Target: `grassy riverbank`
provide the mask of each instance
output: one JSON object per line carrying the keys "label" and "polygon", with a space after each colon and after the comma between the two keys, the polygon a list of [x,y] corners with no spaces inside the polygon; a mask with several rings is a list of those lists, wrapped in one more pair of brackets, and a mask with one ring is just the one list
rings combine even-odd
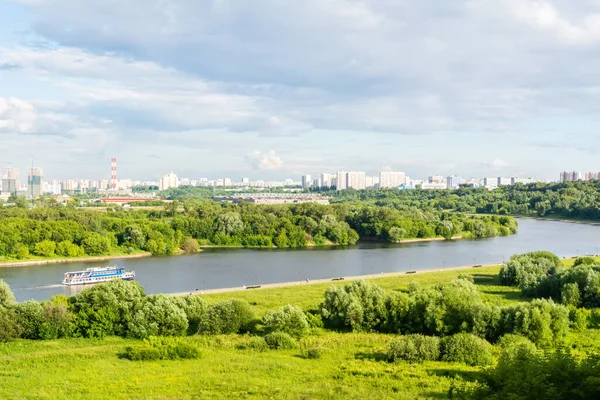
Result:
{"label": "grassy riverbank", "polygon": [[14,258],[0,257],[0,268],[5,267],[22,267],[39,265],[63,263],[92,262],[100,262],[121,259],[149,257],[153,255],[151,253],[138,250],[131,253],[119,253],[103,256],[91,256],[68,258],[31,256],[26,259],[18,260]]}
{"label": "grassy riverbank", "polygon": [[[326,331],[317,331],[301,340],[296,349],[260,352],[240,349],[250,338],[244,335],[185,337],[183,341],[199,346],[203,356],[199,360],[131,362],[120,357],[126,346],[139,342],[120,338],[37,341],[21,340],[0,344],[0,391],[3,399],[232,399],[265,398],[288,399],[387,399],[446,398],[454,376],[472,380],[478,377],[480,369],[456,363],[435,362],[415,363],[389,363],[384,361],[387,345],[397,336],[372,333],[341,333]],[[431,285],[451,280],[463,273],[471,274],[484,299],[490,303],[509,304],[530,300],[517,289],[500,286],[497,277],[500,266],[376,278],[371,280],[381,287],[393,290],[404,290],[412,283]],[[202,296],[211,302],[234,297],[249,301],[258,315],[263,315],[266,310],[291,303],[306,309],[314,308],[322,301],[324,290],[331,284],[342,285],[346,282],[336,282],[252,291],[213,294]],[[597,350],[600,345],[600,330],[587,330],[567,336],[567,344],[576,344],[579,350]],[[319,348],[322,355],[320,359],[307,359],[303,349]],[[572,265],[573,260],[563,260],[566,266]]]}

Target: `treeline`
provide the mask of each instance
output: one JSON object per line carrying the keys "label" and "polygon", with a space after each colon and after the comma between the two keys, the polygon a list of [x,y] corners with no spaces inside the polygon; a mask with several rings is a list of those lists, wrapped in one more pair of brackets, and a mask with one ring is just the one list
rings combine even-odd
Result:
{"label": "treeline", "polygon": [[32,255],[44,257],[79,257],[84,255],[95,256],[146,251],[156,255],[169,255],[181,249],[188,251],[196,251],[199,245],[293,248],[328,244],[345,245],[357,243],[360,237],[394,242],[404,239],[444,237],[448,239],[457,236],[477,238],[511,234],[517,232],[517,223],[513,218],[495,216],[475,217],[462,214],[410,207],[397,208],[346,204],[328,205],[308,204],[268,206],[245,204],[238,205],[208,201],[187,201],[182,204],[174,200],[160,210],[135,210],[117,209],[104,212],[58,206],[32,208],[7,207],[0,210],[0,257],[25,259]]}
{"label": "treeline", "polygon": [[356,190],[334,191],[325,193],[336,197],[333,202],[351,203],[366,202],[381,206],[406,206],[429,207],[444,210],[455,210],[461,212],[506,215],[541,216],[554,215],[559,217],[589,219],[591,220],[600,219],[600,181],[593,180],[576,182],[517,184],[510,186],[502,186],[493,190],[488,190],[484,188],[472,188],[464,186],[454,190],[405,190],[391,189],[354,191]]}

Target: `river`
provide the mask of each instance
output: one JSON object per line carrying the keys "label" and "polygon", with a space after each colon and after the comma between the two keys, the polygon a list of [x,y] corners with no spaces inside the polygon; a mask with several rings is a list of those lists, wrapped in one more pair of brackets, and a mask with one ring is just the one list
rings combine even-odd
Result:
{"label": "river", "polygon": [[[519,219],[519,234],[506,237],[472,240],[422,242],[407,244],[362,243],[357,246],[317,248],[291,250],[209,249],[196,255],[115,260],[113,264],[136,271],[136,279],[145,289],[147,293],[171,293],[252,285],[371,274],[385,272],[398,272],[480,264],[500,263],[507,260],[514,254],[537,250],[548,250],[562,257],[597,253],[600,242],[600,226],[529,219]],[[102,266],[102,263],[74,263],[10,268],[0,268],[0,277],[10,285],[18,301],[31,299],[45,300],[56,294],[73,294],[76,289],[60,286],[64,272],[84,269],[93,266]]]}

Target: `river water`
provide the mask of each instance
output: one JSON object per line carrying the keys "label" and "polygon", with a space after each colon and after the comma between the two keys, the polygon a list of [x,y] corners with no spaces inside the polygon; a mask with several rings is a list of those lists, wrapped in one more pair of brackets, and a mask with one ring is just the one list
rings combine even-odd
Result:
{"label": "river water", "polygon": [[[170,293],[284,282],[371,274],[385,272],[397,272],[479,264],[500,263],[510,258],[512,254],[538,250],[548,250],[562,257],[597,253],[600,242],[600,226],[527,219],[520,219],[518,235],[475,240],[422,242],[403,245],[366,243],[348,247],[336,247],[290,250],[210,249],[196,255],[115,260],[112,264],[136,271],[136,279],[145,289],[147,293]],[[0,268],[0,277],[10,285],[18,301],[31,299],[45,300],[56,294],[73,294],[76,289],[59,285],[65,272],[104,265],[92,262],[11,268]]]}

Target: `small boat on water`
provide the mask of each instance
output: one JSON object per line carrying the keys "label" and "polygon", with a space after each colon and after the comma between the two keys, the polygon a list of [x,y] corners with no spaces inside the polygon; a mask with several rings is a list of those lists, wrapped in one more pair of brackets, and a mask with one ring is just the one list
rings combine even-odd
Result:
{"label": "small boat on water", "polygon": [[116,280],[133,280],[135,277],[135,271],[126,271],[123,267],[110,266],[105,267],[95,268],[88,268],[84,271],[80,271],[68,272],[64,274],[64,278],[62,282],[63,285],[70,286],[92,284],[101,283]]}

